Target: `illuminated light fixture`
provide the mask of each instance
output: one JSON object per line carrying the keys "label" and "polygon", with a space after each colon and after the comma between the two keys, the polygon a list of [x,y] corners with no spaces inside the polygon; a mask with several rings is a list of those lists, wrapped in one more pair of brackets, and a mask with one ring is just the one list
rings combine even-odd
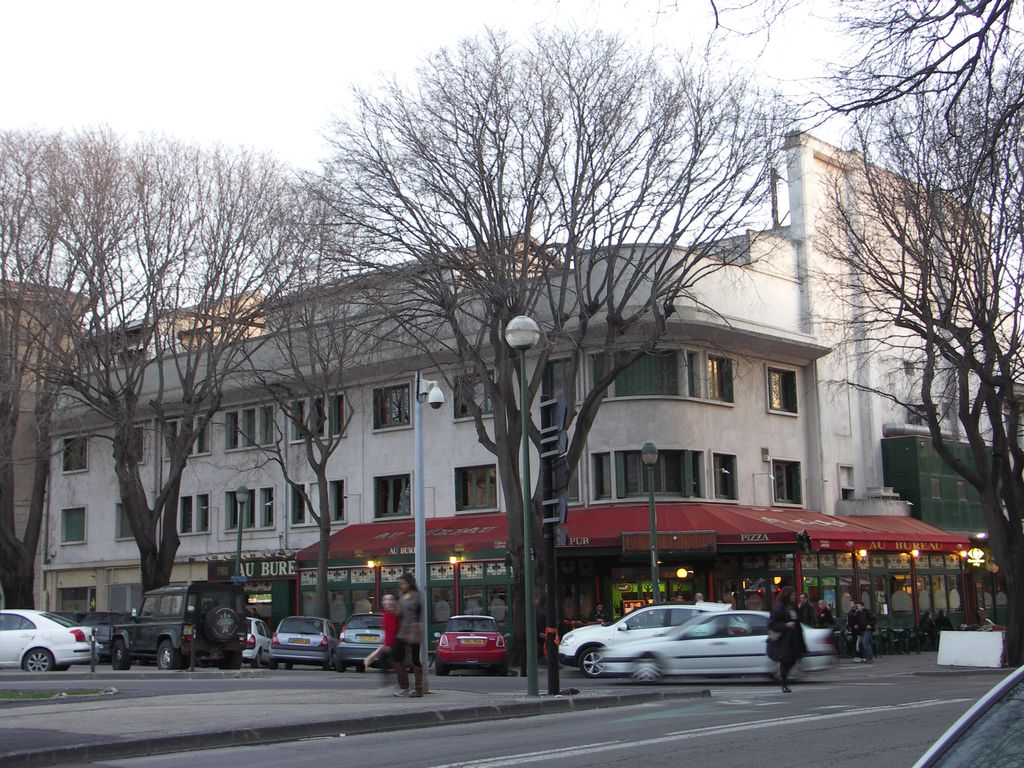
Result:
{"label": "illuminated light fixture", "polygon": [[865,549],[860,549],[862,550],[858,550],[857,555],[862,558],[867,557],[867,550]]}
{"label": "illuminated light fixture", "polygon": [[458,556],[453,554],[449,556],[449,563],[453,565],[455,565],[458,561],[459,560]]}
{"label": "illuminated light fixture", "polygon": [[984,550],[978,547],[974,547],[967,551],[966,556],[967,562],[974,567],[978,567],[984,564],[986,559],[986,554]]}
{"label": "illuminated light fixture", "polygon": [[981,539],[985,539],[989,538],[987,532],[981,532],[977,534],[976,534],[974,538]]}
{"label": "illuminated light fixture", "polygon": [[780,584],[782,580],[782,576],[774,576],[772,580],[773,580],[773,584],[777,585],[776,586]]}
{"label": "illuminated light fixture", "polygon": [[676,576],[681,579],[686,579],[689,575],[689,571],[685,568],[680,568],[676,570]]}
{"label": "illuminated light fixture", "polygon": [[912,557],[917,558],[921,557],[920,556],[920,550],[916,549],[912,549],[910,553]]}
{"label": "illuminated light fixture", "polygon": [[377,563],[374,559],[370,559],[368,560],[367,561],[367,567],[371,568],[372,569],[376,567]]}
{"label": "illuminated light fixture", "polygon": [[960,550],[959,555],[962,558],[966,559],[968,554],[966,550]]}

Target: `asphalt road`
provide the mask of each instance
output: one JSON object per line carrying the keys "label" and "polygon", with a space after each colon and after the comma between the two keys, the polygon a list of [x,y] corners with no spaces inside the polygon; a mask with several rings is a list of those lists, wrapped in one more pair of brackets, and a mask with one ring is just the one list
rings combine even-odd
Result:
{"label": "asphalt road", "polygon": [[[129,768],[211,765],[296,767],[318,765],[394,768],[495,768],[520,765],[655,768],[695,764],[705,768],[836,766],[892,768],[909,765],[977,698],[1001,678],[991,673],[941,675],[908,673],[895,664],[875,665],[869,672],[859,665],[843,665],[832,675],[795,686],[793,694],[783,695],[775,684],[753,680],[700,680],[672,682],[667,685],[711,689],[711,698],[677,700],[595,711],[401,731],[386,735],[349,736],[98,763],[103,766]],[[373,677],[296,672],[288,676],[300,675],[307,685],[377,685]],[[522,680],[465,676],[445,681],[469,687],[522,686]],[[238,681],[159,681],[155,683],[165,691],[167,684],[201,686],[238,685]],[[268,691],[287,682],[283,677],[269,676],[258,680]],[[142,680],[136,695],[145,696],[150,682]],[[570,672],[563,684],[571,685],[574,678]],[[610,687],[632,684],[608,681]]]}

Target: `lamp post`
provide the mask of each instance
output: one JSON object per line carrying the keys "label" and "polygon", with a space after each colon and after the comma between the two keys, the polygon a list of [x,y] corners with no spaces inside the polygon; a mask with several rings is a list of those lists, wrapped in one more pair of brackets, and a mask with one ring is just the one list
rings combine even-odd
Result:
{"label": "lamp post", "polygon": [[[444,396],[436,381],[422,378],[421,373],[417,370],[414,409],[414,467],[415,477],[414,500],[414,573],[417,585],[421,592],[422,603],[420,657],[421,667],[426,671],[429,658],[429,616],[430,612],[426,557],[425,522],[425,500],[423,458],[423,441],[422,404],[428,401],[432,409],[439,409],[444,403]],[[427,692],[427,675],[424,674],[423,693]]]}
{"label": "lamp post", "polygon": [[536,345],[540,339],[540,328],[531,317],[520,315],[511,319],[505,327],[505,342],[519,353],[521,429],[521,458],[523,518],[523,568],[525,613],[527,689],[527,695],[535,696],[539,695],[538,686],[536,620],[533,597],[534,575],[532,561],[532,532],[530,508],[531,504],[529,456],[529,402],[526,371],[526,351]]}
{"label": "lamp post", "polygon": [[654,469],[658,459],[658,449],[653,443],[648,442],[641,448],[641,455],[642,461],[646,468],[646,477],[648,489],[649,510],[650,564],[650,569],[653,597],[653,602],[658,603],[660,595],[658,572],[657,534],[655,497],[654,488]]}
{"label": "lamp post", "polygon": [[246,486],[240,486],[234,491],[236,506],[236,523],[237,531],[236,550],[234,576],[233,581],[240,583],[245,583],[246,579],[241,570],[242,536],[243,514],[245,507],[249,500],[250,492]]}

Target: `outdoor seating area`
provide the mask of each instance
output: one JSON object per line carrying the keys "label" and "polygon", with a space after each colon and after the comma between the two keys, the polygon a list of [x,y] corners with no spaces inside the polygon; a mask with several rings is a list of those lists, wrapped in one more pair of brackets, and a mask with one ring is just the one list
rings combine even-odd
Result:
{"label": "outdoor seating area", "polygon": [[[913,653],[918,654],[924,651],[934,651],[938,648],[937,637],[928,632],[913,628],[902,628],[892,629],[882,627],[873,634],[872,645],[875,655],[904,655]],[[837,654],[844,658],[852,658],[856,652],[856,643],[853,634],[847,629],[836,629],[833,636]]]}

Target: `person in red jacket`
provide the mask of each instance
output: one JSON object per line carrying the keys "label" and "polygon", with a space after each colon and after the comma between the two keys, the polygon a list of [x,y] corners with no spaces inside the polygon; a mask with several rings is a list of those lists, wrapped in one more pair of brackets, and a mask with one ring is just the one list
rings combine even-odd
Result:
{"label": "person in red jacket", "polygon": [[397,601],[394,595],[386,594],[382,598],[383,641],[378,657],[385,681],[393,665],[392,652],[400,625],[400,619],[397,607]]}

